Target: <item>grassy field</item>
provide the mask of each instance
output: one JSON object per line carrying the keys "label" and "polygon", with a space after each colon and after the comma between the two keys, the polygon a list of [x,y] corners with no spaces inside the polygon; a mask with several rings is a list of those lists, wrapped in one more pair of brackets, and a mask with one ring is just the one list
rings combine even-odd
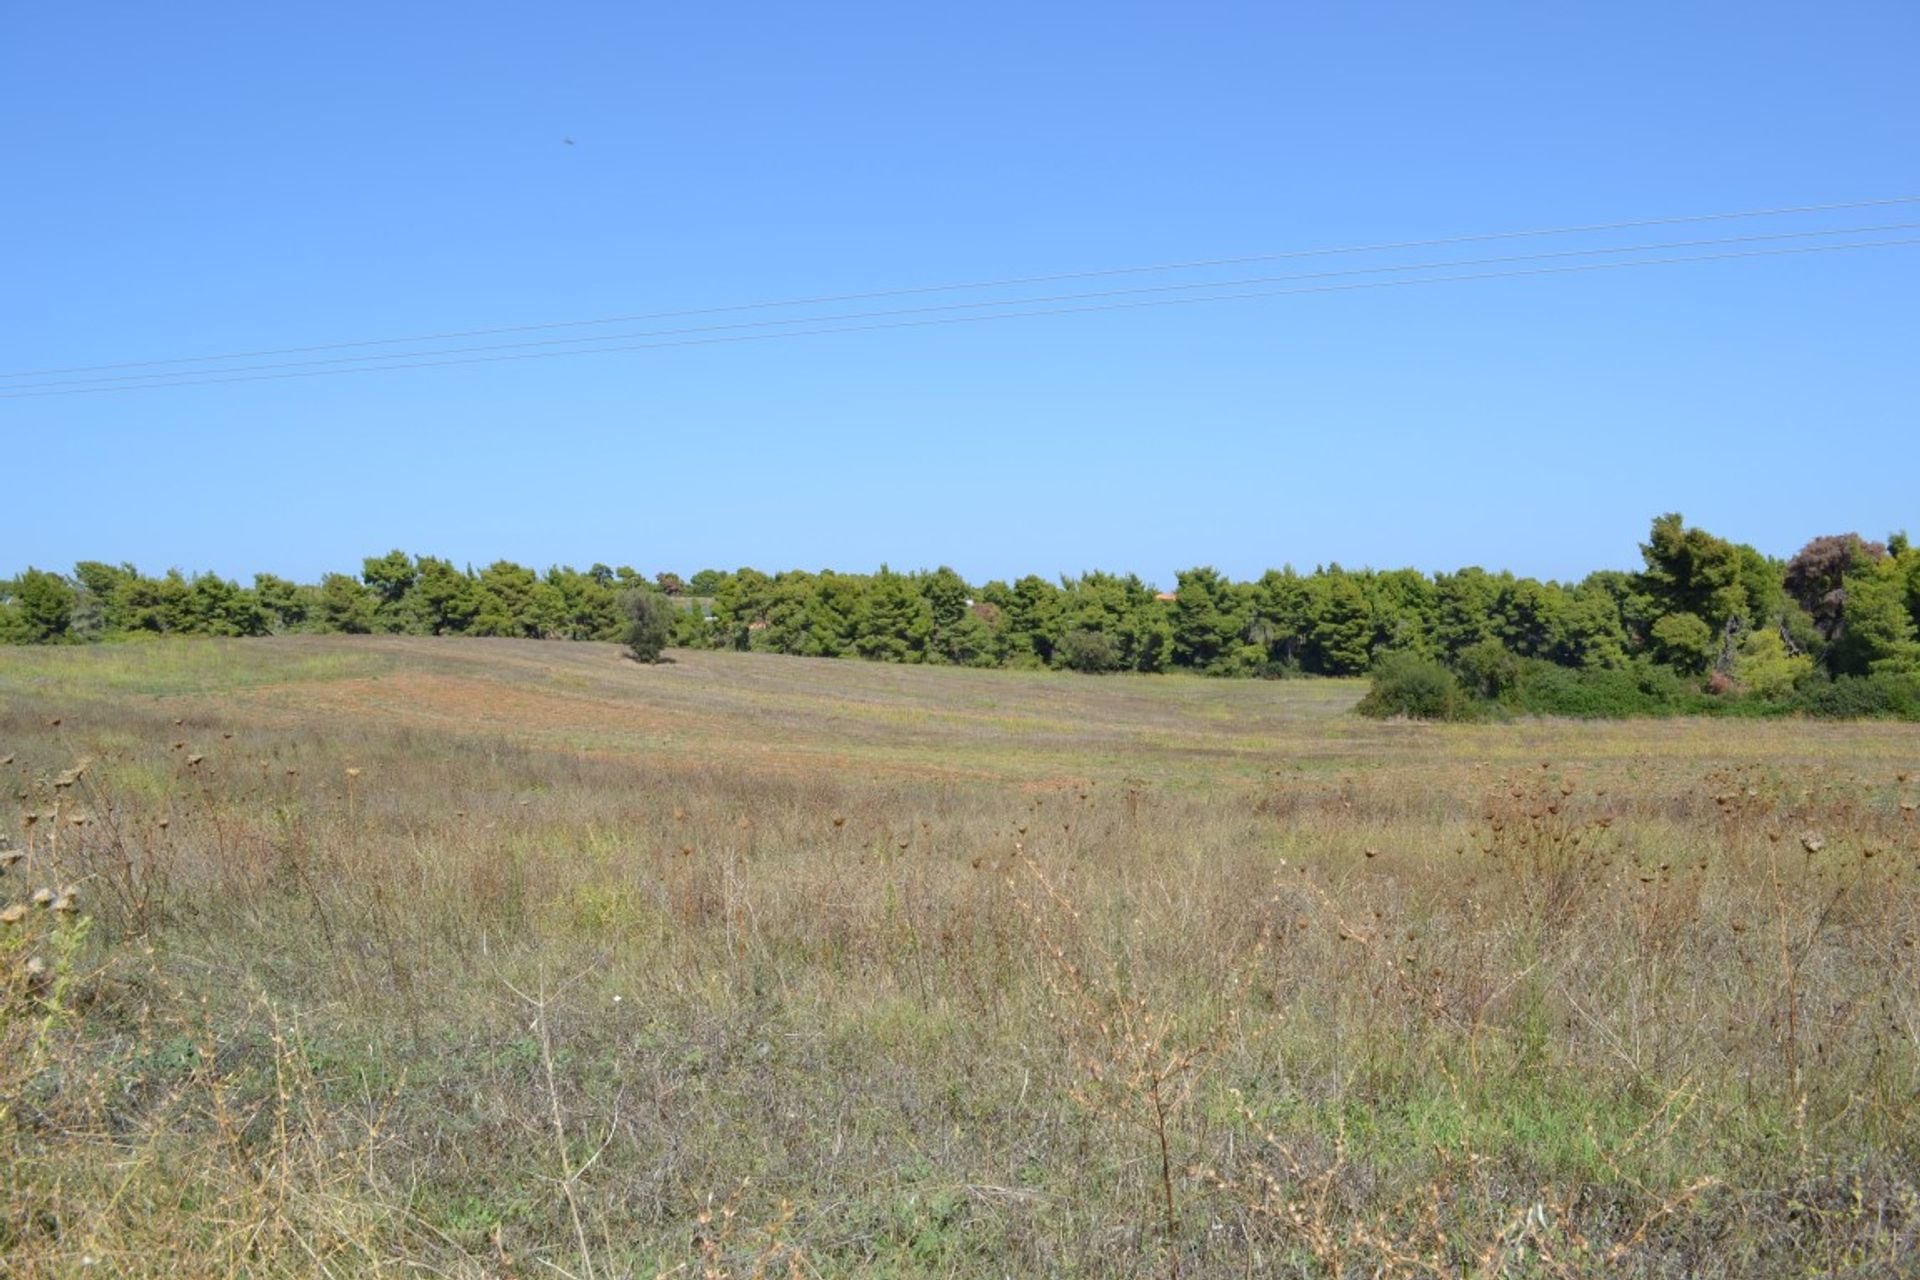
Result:
{"label": "grassy field", "polygon": [[597,644],[317,637],[0,652],[0,826],[12,843],[0,903],[0,1274],[526,1276],[972,1275],[1593,1276],[1910,1275],[1920,1259],[1920,727],[1771,721],[1411,725],[1352,717],[1359,684],[1074,677],[694,652],[646,669]]}

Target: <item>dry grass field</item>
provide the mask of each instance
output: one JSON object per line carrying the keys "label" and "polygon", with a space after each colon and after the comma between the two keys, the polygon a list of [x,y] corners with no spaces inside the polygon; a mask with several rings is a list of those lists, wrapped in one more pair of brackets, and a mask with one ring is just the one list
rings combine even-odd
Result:
{"label": "dry grass field", "polygon": [[172,1276],[1605,1276],[1914,1275],[1920,1249],[1920,727],[1728,721],[1439,726],[1369,722],[1348,714],[1359,685],[978,672],[704,652],[648,669],[594,644],[319,637],[0,651],[0,828],[10,839],[0,907],[0,1274]]}

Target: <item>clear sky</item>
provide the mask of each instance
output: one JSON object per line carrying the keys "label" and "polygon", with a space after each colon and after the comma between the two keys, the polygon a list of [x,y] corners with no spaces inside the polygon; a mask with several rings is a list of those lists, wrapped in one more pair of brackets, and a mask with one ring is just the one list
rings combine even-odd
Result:
{"label": "clear sky", "polygon": [[[1100,3],[270,4],[14,4],[0,14],[0,373],[308,345],[1246,254],[1920,194],[1920,5],[1894,2],[1550,5]],[[972,579],[1105,568],[1160,580],[1202,562],[1242,577],[1279,563],[1448,569],[1474,563],[1560,578],[1632,563],[1649,519],[1664,510],[1781,555],[1818,533],[1920,526],[1920,245],[475,365],[0,401],[0,572],[96,558],[243,576],[260,569],[306,578],[394,547],[474,562],[845,568],[953,566]],[[1920,221],[1920,204],[1791,218],[1657,228],[1582,241],[1592,246]],[[1566,245],[1525,241],[1217,270],[1223,278],[1546,251]],[[1039,294],[1178,282],[1172,275],[1058,283]],[[969,300],[965,293],[852,305],[852,310]]]}

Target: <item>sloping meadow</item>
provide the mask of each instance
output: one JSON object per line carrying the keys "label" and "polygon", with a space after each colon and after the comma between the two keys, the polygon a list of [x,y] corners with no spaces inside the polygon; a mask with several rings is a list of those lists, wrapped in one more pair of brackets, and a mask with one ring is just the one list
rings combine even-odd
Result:
{"label": "sloping meadow", "polygon": [[1898,726],[1715,723],[1428,726],[1359,723],[1320,686],[918,670],[716,653],[644,670],[604,646],[314,639],[192,649],[103,647],[0,668],[0,857],[0,1266],[31,1274],[271,1275],[1720,1275],[1911,1268],[1920,1239],[1920,736]]}

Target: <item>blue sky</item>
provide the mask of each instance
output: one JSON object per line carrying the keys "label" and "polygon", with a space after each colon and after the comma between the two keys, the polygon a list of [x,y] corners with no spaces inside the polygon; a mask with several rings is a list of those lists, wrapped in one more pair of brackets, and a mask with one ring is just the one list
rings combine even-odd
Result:
{"label": "blue sky", "polygon": [[[0,20],[0,374],[1298,249],[1918,194],[1920,8],[1908,3],[1547,6],[1394,4],[462,4],[14,5]],[[1278,563],[1503,568],[1561,578],[1633,563],[1650,517],[1667,510],[1778,555],[1818,533],[1917,526],[1920,246],[464,366],[0,401],[6,483],[0,571],[98,558],[243,576],[260,568],[306,578],[397,546],[458,561],[786,568],[956,567],[971,578],[1109,568],[1160,580],[1201,562],[1243,577]],[[1591,245],[1920,221],[1912,205],[1586,238]],[[1401,256],[1416,261],[1561,248],[1523,241]],[[1239,269],[1255,275],[1360,265],[1312,260]],[[1040,293],[1163,282],[1158,277],[1051,286]]]}

